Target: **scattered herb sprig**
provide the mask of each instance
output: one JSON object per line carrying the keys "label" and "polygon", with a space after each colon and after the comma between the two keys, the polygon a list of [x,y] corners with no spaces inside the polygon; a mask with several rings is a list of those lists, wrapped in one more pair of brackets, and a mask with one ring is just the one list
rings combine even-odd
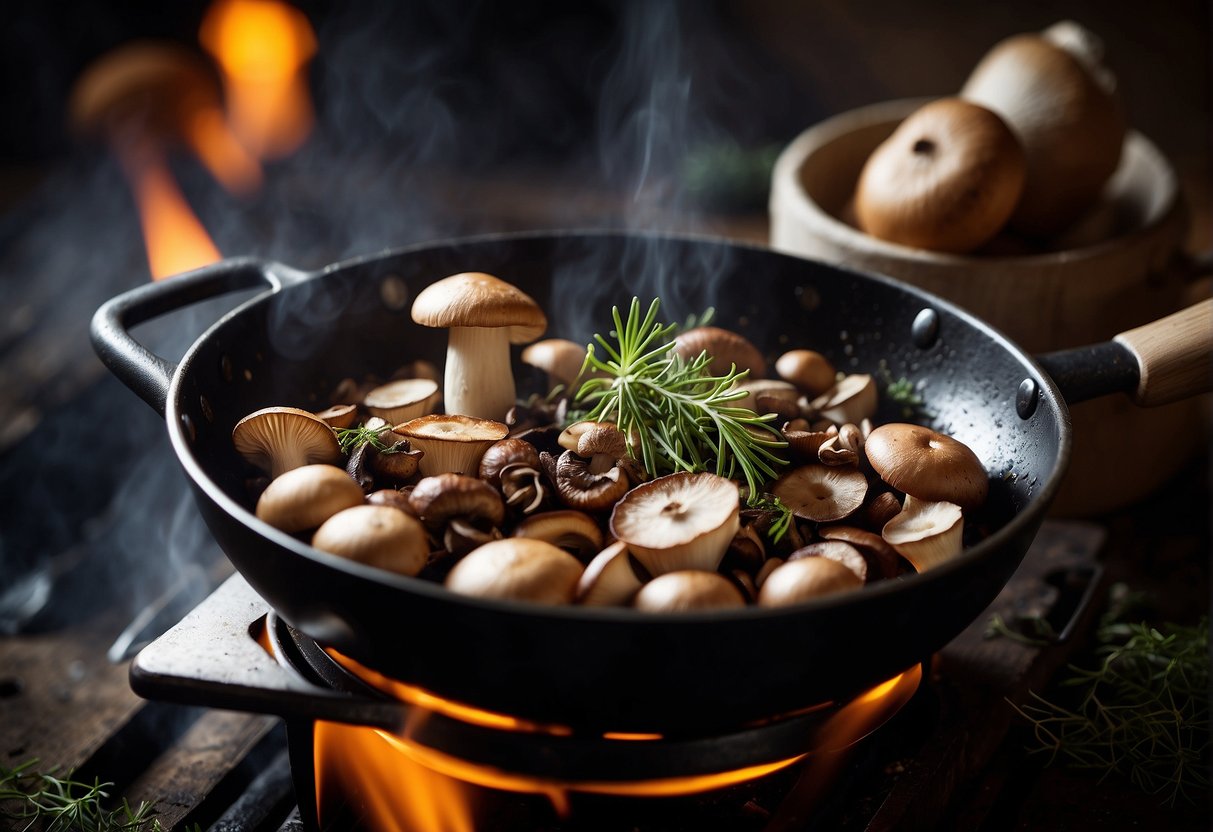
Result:
{"label": "scattered herb sprig", "polygon": [[37,760],[30,760],[14,768],[0,767],[0,819],[26,823],[11,828],[23,830],[38,828],[44,832],[165,832],[165,828],[155,816],[155,806],[144,801],[134,808],[125,799],[115,809],[106,809],[103,804],[113,783],[96,780],[90,783],[72,779],[70,772],[62,777],[36,770]]}
{"label": "scattered herb sprig", "polygon": [[793,519],[792,510],[777,496],[767,493],[763,493],[754,500],[750,500],[750,507],[774,513],[776,517],[767,529],[767,536],[773,544],[778,544],[788,531]]}
{"label": "scattered herb sprig", "polygon": [[687,362],[674,352],[671,337],[677,325],[657,322],[659,300],[654,300],[643,314],[639,299],[633,298],[625,322],[618,307],[612,308],[615,344],[598,334],[593,339],[604,354],[600,359],[594,343],[589,344],[583,372],[592,368],[602,374],[585,381],[575,396],[574,407],[589,410],[585,418],[614,422],[628,439],[631,451],[651,474],[710,470],[723,477],[745,479],[751,499],[762,493],[762,484],[777,476],[776,468],[788,464],[776,454],[786,444],[771,423],[773,415],[761,416],[733,404],[746,395],[734,385],[748,374],[735,369],[721,376],[712,376],[707,368],[712,358],[704,353]]}
{"label": "scattered herb sprig", "polygon": [[397,448],[387,446],[380,438],[381,434],[390,428],[386,427],[375,429],[369,428],[364,424],[354,427],[335,430],[341,451],[347,454],[364,444],[369,444],[382,453],[391,453],[398,452]]}

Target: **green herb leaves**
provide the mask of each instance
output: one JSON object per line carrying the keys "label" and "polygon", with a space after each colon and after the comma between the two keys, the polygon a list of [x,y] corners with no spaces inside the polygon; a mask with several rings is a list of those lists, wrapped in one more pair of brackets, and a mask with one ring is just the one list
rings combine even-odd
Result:
{"label": "green herb leaves", "polygon": [[775,453],[786,444],[771,423],[773,415],[761,416],[733,404],[746,394],[733,385],[747,375],[734,369],[722,376],[711,376],[707,369],[711,357],[704,353],[687,362],[675,353],[670,338],[677,326],[656,321],[660,301],[654,300],[642,315],[639,299],[633,299],[625,322],[617,306],[613,310],[615,345],[599,334],[593,338],[604,354],[600,359],[593,342],[588,346],[585,366],[603,374],[585,381],[575,397],[575,407],[587,410],[586,419],[614,422],[628,439],[630,450],[654,476],[679,471],[711,471],[727,478],[745,478],[751,500],[761,493],[763,483],[777,475],[775,468],[788,464]]}

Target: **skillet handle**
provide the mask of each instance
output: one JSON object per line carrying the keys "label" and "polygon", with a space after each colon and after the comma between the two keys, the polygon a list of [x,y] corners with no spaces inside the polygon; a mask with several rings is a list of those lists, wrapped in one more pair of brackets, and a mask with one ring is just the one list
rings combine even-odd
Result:
{"label": "skillet handle", "polygon": [[95,352],[108,369],[163,417],[165,413],[170,383],[177,367],[175,363],[153,353],[130,334],[130,328],[168,313],[222,294],[264,286],[277,292],[284,284],[298,281],[301,274],[281,266],[252,258],[234,258],[132,289],[106,302],[95,313],[90,326],[90,335]]}
{"label": "skillet handle", "polygon": [[1073,404],[1116,392],[1127,392],[1136,404],[1144,406],[1162,405],[1213,390],[1213,299],[1206,299],[1171,315],[1119,334],[1110,341],[1090,346],[1048,353],[1037,357],[1040,364],[1057,384],[1067,402]]}

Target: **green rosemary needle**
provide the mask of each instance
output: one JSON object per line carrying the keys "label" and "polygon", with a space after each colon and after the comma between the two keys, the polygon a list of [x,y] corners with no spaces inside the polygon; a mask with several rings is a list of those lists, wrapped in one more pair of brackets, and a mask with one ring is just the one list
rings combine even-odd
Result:
{"label": "green rosemary needle", "polygon": [[[735,386],[748,372],[733,370],[717,377],[707,370],[712,357],[704,353],[688,361],[675,354],[670,337],[678,325],[657,322],[659,303],[655,298],[642,315],[639,299],[633,298],[625,322],[618,307],[612,308],[615,344],[597,333],[588,348],[583,373],[592,368],[601,374],[582,383],[573,403],[588,419],[614,422],[628,439],[629,449],[653,476],[680,471],[710,471],[731,479],[744,478],[751,501],[762,493],[762,484],[777,477],[777,468],[788,464],[775,453],[786,444],[771,423],[774,414],[760,416],[734,404],[747,394]],[[605,354],[600,359],[595,345]]]}

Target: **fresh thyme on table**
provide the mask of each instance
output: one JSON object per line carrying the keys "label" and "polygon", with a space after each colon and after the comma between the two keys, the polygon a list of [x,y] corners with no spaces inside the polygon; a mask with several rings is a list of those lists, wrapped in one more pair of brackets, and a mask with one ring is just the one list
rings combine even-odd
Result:
{"label": "fresh thyme on table", "polygon": [[73,780],[70,774],[60,777],[35,770],[36,760],[31,760],[14,768],[0,767],[0,818],[10,821],[25,821],[25,825],[12,827],[16,829],[39,829],[43,832],[165,832],[165,828],[155,816],[155,806],[145,802],[133,807],[124,799],[117,808],[105,809],[102,802],[110,796],[106,790],[114,784],[95,780],[91,783]]}
{"label": "fresh thyme on table", "polygon": [[583,374],[592,368],[603,374],[584,381],[572,404],[590,420],[611,421],[627,436],[630,450],[652,475],[684,471],[712,470],[720,476],[745,479],[751,503],[761,494],[763,484],[777,476],[776,468],[788,464],[775,453],[786,444],[772,423],[774,414],[761,416],[732,404],[747,394],[733,386],[748,373],[734,369],[721,376],[711,376],[707,368],[712,356],[703,353],[687,362],[675,353],[671,337],[678,325],[657,322],[659,300],[654,300],[642,315],[640,301],[634,297],[625,322],[617,306],[612,309],[615,345],[599,334],[593,337],[605,356],[600,359],[593,343],[588,345]]}

